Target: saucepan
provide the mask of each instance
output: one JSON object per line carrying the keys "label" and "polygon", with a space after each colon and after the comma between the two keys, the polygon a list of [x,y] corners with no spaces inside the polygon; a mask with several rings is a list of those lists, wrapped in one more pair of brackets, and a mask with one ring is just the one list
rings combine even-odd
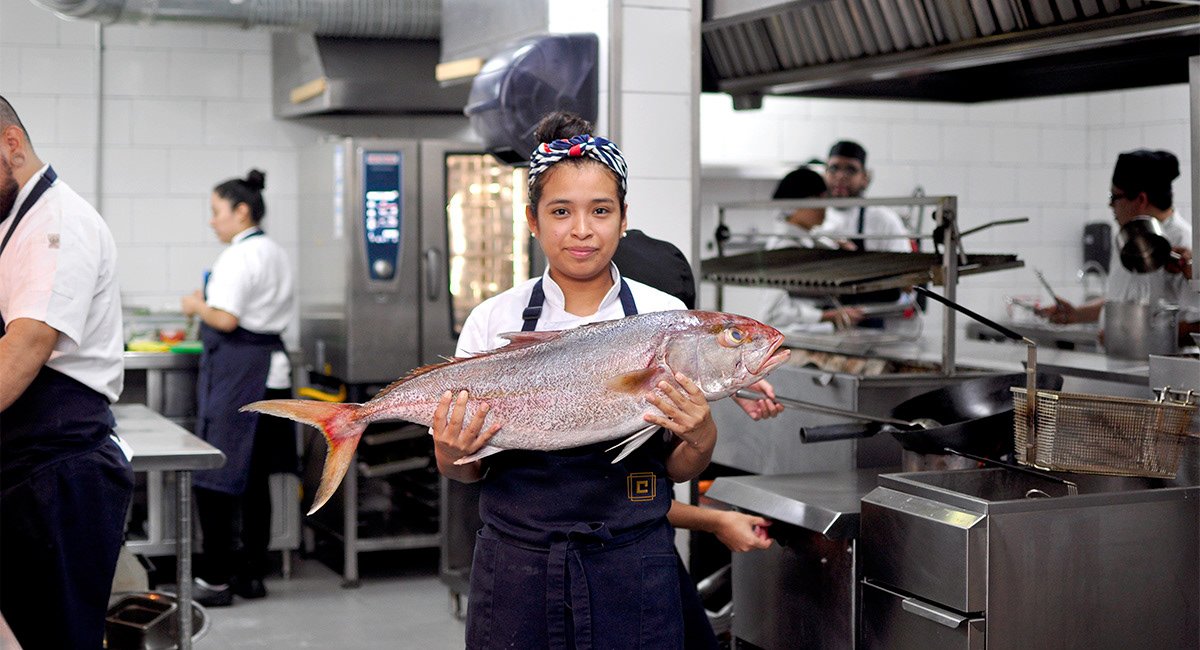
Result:
{"label": "saucepan", "polygon": [[1122,266],[1134,273],[1149,273],[1155,271],[1180,258],[1179,254],[1172,251],[1170,242],[1164,235],[1158,220],[1150,216],[1140,216],[1122,225],[1116,237]]}

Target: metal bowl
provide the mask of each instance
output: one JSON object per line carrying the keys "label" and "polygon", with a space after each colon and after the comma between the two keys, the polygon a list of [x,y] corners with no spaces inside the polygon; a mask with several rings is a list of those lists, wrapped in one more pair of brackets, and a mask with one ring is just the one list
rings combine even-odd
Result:
{"label": "metal bowl", "polygon": [[[112,650],[172,650],[178,647],[179,611],[176,594],[155,591],[112,594],[105,619],[105,648]],[[208,632],[211,619],[202,605],[192,602],[192,641],[199,640]]]}
{"label": "metal bowl", "polygon": [[1122,266],[1134,273],[1147,273],[1155,271],[1166,265],[1171,260],[1171,245],[1164,235],[1158,220],[1150,216],[1140,216],[1120,227],[1117,237],[1118,248]]}

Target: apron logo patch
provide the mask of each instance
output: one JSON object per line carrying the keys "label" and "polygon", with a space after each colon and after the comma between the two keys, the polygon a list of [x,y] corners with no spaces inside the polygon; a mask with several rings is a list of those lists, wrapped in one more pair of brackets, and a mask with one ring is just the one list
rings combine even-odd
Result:
{"label": "apron logo patch", "polygon": [[629,500],[634,502],[653,501],[656,496],[656,478],[654,473],[650,472],[638,472],[627,475],[627,487]]}
{"label": "apron logo patch", "polygon": [[47,236],[49,247],[51,249],[60,249],[60,233],[48,233]]}

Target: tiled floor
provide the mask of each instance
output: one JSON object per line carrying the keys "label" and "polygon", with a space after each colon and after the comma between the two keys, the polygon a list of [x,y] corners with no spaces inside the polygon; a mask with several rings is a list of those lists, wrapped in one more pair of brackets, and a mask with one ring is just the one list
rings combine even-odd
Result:
{"label": "tiled floor", "polygon": [[340,575],[315,559],[295,559],[293,574],[287,581],[277,576],[266,580],[269,595],[266,599],[249,601],[237,599],[232,607],[210,609],[211,626],[204,638],[195,644],[196,650],[321,648],[338,649],[450,649],[463,647],[464,625],[451,614],[449,593],[436,576],[436,562],[425,556],[406,557],[404,553],[395,553],[394,564],[386,569],[363,570],[360,588],[342,589]]}

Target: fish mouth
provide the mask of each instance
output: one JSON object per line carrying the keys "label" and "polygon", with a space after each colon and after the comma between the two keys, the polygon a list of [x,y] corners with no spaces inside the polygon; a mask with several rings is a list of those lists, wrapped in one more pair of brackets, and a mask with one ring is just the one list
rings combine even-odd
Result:
{"label": "fish mouth", "polygon": [[784,341],[784,334],[777,334],[771,338],[771,346],[763,362],[758,369],[751,371],[756,376],[764,376],[786,361],[790,356],[790,349],[780,349]]}

